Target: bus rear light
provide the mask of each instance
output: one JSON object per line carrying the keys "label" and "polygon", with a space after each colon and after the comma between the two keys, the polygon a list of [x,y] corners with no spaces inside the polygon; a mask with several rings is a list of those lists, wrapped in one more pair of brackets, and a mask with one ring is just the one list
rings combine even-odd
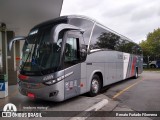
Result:
{"label": "bus rear light", "polygon": [[33,99],[35,98],[35,95],[32,93],[28,93],[27,96]]}

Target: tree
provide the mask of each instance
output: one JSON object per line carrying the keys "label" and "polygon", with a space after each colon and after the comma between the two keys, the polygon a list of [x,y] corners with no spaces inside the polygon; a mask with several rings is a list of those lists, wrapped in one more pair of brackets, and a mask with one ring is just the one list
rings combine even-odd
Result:
{"label": "tree", "polygon": [[142,47],[143,53],[144,56],[148,56],[152,57],[152,59],[159,57],[160,59],[160,28],[156,29],[152,32],[148,33],[147,38],[146,40],[142,40],[140,44],[138,44]]}

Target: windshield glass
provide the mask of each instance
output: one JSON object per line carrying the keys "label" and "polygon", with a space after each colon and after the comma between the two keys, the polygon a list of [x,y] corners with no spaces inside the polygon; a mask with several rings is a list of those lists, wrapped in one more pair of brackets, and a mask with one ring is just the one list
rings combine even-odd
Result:
{"label": "windshield glass", "polygon": [[28,71],[32,72],[37,71],[52,70],[52,72],[56,71],[56,70],[59,66],[57,65],[59,65],[61,50],[61,45],[62,39],[60,39],[56,42],[58,43],[51,43],[51,33],[52,27],[44,27],[46,28],[37,29],[33,31],[31,31],[24,44],[22,52],[22,58],[20,68],[23,71]]}

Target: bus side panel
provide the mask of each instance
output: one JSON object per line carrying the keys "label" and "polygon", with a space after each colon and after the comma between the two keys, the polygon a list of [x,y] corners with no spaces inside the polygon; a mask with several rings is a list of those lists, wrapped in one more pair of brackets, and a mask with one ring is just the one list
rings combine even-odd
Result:
{"label": "bus side panel", "polygon": [[128,53],[123,53],[123,79],[125,79],[129,77],[129,73],[131,65],[130,67],[131,60],[131,56],[130,58],[131,55]]}
{"label": "bus side panel", "polygon": [[117,77],[117,69],[116,68],[117,64],[116,66],[117,62],[117,52],[115,51],[105,51],[105,75],[104,86],[107,85],[111,84],[116,82],[118,78]]}
{"label": "bus side panel", "polygon": [[80,94],[86,93],[87,91],[87,79],[86,74],[87,76],[86,63],[84,62],[82,63],[81,64],[81,75],[80,88]]}
{"label": "bus side panel", "polygon": [[131,66],[130,77],[136,76],[135,75],[137,64],[137,56],[136,55],[132,55],[132,61]]}
{"label": "bus side panel", "polygon": [[80,71],[81,67],[81,64],[79,64],[81,63],[77,64],[65,69],[65,73],[64,86],[64,95],[65,99],[66,99],[76,96],[80,94],[80,87],[81,73],[80,74],[81,70]]}
{"label": "bus side panel", "polygon": [[117,59],[116,64],[116,70],[117,74],[116,72],[117,76],[117,82],[124,79],[124,71],[123,64],[124,66],[123,52],[118,52],[117,50],[117,57],[116,61]]}
{"label": "bus side panel", "polygon": [[[127,70],[126,79],[132,77],[131,75],[132,65],[133,59],[133,55],[129,54],[129,60]],[[126,57],[126,55],[129,53],[124,53]]]}
{"label": "bus side panel", "polygon": [[[129,54],[129,60],[128,65],[126,78],[129,78],[135,76],[136,68],[137,66],[139,69],[138,61],[139,61],[137,56],[135,55],[133,55]],[[126,53],[125,52],[125,54],[126,54]]]}
{"label": "bus side panel", "polygon": [[104,64],[105,60],[105,56],[106,52],[104,51],[98,51],[93,53],[92,53],[87,56],[86,63],[87,67],[86,65],[87,69],[87,92],[90,91],[90,86],[92,78],[94,74],[94,73],[99,72],[101,72],[103,77],[103,83],[104,81],[104,77],[105,71],[104,67],[105,63]]}
{"label": "bus side panel", "polygon": [[141,74],[143,71],[143,56],[138,56],[138,60],[137,64],[138,68],[138,74]]}
{"label": "bus side panel", "polygon": [[138,68],[138,73],[141,74],[143,70],[143,65],[142,67],[143,63],[143,58],[139,56],[126,53],[123,53],[124,61],[123,70],[124,74],[123,79],[129,78],[135,76],[136,68],[137,66]]}

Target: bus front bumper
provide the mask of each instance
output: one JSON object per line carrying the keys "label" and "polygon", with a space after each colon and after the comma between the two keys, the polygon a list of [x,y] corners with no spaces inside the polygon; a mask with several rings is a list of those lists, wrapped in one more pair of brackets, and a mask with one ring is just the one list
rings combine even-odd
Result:
{"label": "bus front bumper", "polygon": [[19,90],[21,94],[27,96],[31,98],[37,99],[41,99],[51,101],[58,101],[56,102],[63,101],[64,99],[64,82],[63,80],[55,84],[49,86],[45,85],[41,86],[42,87],[34,88],[30,86],[33,86],[33,84],[31,85],[30,83],[22,82],[22,80],[19,84]]}

